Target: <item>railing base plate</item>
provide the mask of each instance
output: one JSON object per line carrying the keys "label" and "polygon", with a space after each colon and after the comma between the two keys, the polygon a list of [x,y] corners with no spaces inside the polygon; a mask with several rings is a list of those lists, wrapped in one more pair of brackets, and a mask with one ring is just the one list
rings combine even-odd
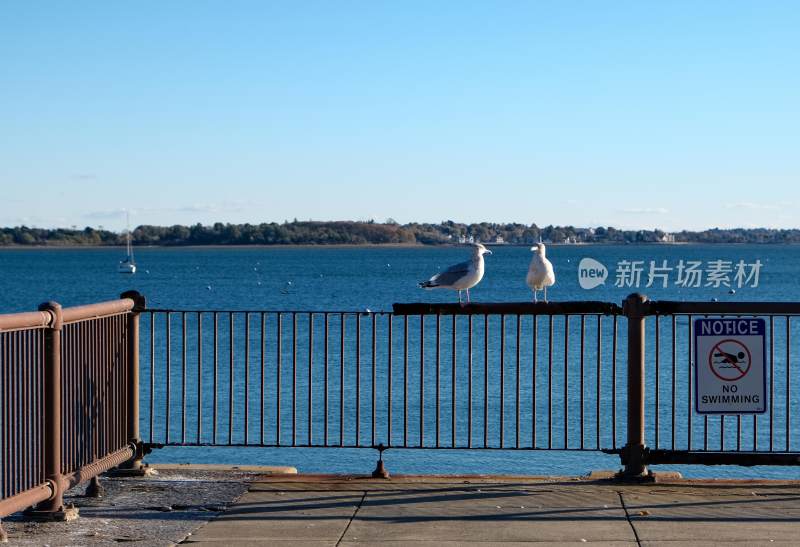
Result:
{"label": "railing base plate", "polygon": [[377,462],[376,469],[372,473],[372,478],[390,479],[390,475],[385,467],[382,459]]}

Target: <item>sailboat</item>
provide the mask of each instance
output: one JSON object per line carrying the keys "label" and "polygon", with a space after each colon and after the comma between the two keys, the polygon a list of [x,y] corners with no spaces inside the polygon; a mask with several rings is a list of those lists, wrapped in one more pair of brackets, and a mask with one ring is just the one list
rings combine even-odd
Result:
{"label": "sailboat", "polygon": [[118,263],[118,273],[132,274],[136,273],[136,269],[131,242],[131,234],[129,224],[129,213],[126,211],[126,257]]}

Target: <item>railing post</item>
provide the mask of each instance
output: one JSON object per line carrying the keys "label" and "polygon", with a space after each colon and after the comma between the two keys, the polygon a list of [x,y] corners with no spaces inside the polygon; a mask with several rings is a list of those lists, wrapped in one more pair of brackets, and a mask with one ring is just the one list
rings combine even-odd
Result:
{"label": "railing post", "polygon": [[623,314],[627,317],[628,329],[627,404],[627,442],[621,454],[624,467],[621,473],[621,478],[640,478],[649,476],[646,464],[645,425],[645,321],[647,297],[641,294],[636,293],[628,296],[623,303]]}
{"label": "railing post", "polygon": [[51,498],[37,505],[35,510],[27,512],[28,516],[36,519],[59,520],[71,520],[77,517],[77,510],[73,507],[65,508],[63,500],[66,483],[62,474],[61,460],[62,427],[61,404],[61,338],[63,322],[61,306],[55,302],[47,302],[39,305],[39,310],[50,314],[50,320],[44,334],[44,443],[44,463],[45,477],[53,492]]}
{"label": "railing post", "polygon": [[129,442],[136,446],[136,452],[133,458],[119,466],[118,474],[143,475],[148,474],[146,467],[142,462],[144,455],[144,447],[140,437],[139,424],[140,420],[139,379],[139,316],[146,306],[145,297],[136,291],[127,291],[121,294],[120,298],[131,298],[134,302],[134,306],[128,317],[128,333],[127,342],[128,364],[127,390],[128,404],[128,414],[127,429]]}

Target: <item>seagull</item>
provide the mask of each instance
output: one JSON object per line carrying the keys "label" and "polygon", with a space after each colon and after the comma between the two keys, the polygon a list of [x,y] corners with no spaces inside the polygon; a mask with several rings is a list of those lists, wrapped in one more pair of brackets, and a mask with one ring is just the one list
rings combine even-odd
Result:
{"label": "seagull", "polygon": [[419,287],[428,289],[439,288],[446,288],[458,291],[460,304],[464,305],[462,301],[462,290],[466,290],[467,299],[467,303],[470,303],[470,297],[469,290],[480,282],[484,274],[484,262],[483,255],[493,253],[481,244],[473,244],[472,257],[470,260],[451,266],[443,271],[438,273],[426,281],[419,283]]}
{"label": "seagull", "polygon": [[526,283],[533,290],[533,301],[537,303],[537,291],[544,289],[544,301],[547,302],[547,287],[555,284],[555,276],[552,264],[546,257],[545,245],[542,243],[538,243],[529,250],[534,252],[529,268],[526,279]]}

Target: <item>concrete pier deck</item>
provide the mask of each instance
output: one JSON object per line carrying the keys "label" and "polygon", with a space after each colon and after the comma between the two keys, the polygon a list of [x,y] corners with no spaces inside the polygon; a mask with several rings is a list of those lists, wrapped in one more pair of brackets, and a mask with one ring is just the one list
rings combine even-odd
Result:
{"label": "concrete pier deck", "polygon": [[670,483],[630,485],[572,479],[406,477],[389,480],[299,476],[260,478],[227,511],[189,536],[184,542],[202,545],[346,546],[365,545],[467,545],[471,546],[540,544],[625,546],[738,545],[797,545],[800,540],[800,491],[796,483],[675,481]]}
{"label": "concrete pier deck", "polygon": [[278,547],[384,545],[456,546],[575,545],[591,544],[611,546],[797,545],[800,541],[800,481],[703,481],[681,480],[644,484],[620,484],[609,481],[572,478],[490,477],[394,477],[389,480],[356,477],[279,474],[267,475],[257,469],[181,468],[164,469],[155,478],[104,478],[107,494],[103,499],[82,498],[78,490],[67,499],[80,507],[81,518],[69,523],[27,523],[19,514],[3,522],[14,545],[159,545],[196,544],[200,546],[273,545]]}

